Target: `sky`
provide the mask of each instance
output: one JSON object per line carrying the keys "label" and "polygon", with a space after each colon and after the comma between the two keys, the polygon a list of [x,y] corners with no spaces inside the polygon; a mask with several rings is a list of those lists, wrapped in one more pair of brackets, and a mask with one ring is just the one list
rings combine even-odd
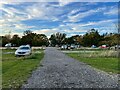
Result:
{"label": "sky", "polygon": [[57,32],[66,33],[67,35],[67,37],[69,37],[73,35],[83,35],[91,29],[93,28],[99,31],[100,34],[106,33],[117,33],[117,29],[116,27],[118,20],[118,2],[74,2],[69,0],[64,2],[63,2],[60,0],[59,1],[53,2],[17,2],[7,3],[5,2],[0,4],[0,10],[1,14],[0,19],[0,30],[2,30],[2,34],[1,32],[0,35],[5,35],[11,32],[10,34],[12,35],[17,34],[20,36],[22,36],[24,31],[27,30],[31,30],[33,33],[44,34],[50,37],[50,35]]}

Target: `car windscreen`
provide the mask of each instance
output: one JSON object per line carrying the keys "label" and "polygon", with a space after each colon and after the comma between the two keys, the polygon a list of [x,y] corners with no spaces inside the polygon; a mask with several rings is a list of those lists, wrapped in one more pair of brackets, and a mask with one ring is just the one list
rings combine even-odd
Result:
{"label": "car windscreen", "polygon": [[31,48],[27,47],[21,47],[18,49],[22,49],[27,50]]}

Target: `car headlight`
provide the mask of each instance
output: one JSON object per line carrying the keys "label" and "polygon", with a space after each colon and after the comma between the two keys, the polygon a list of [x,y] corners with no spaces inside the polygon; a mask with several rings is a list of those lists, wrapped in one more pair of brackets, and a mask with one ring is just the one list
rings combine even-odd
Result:
{"label": "car headlight", "polygon": [[15,51],[15,55],[16,54],[19,52]]}

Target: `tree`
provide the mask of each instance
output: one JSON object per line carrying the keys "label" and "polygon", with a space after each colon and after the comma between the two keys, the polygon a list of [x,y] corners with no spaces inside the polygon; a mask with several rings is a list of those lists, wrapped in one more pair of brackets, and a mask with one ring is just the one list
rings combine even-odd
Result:
{"label": "tree", "polygon": [[11,38],[11,43],[15,45],[15,46],[19,46],[21,41],[21,38],[16,34],[12,36],[14,37]]}
{"label": "tree", "polygon": [[120,34],[118,33],[119,34],[114,34],[112,37],[112,45],[116,45],[119,44],[120,46]]}
{"label": "tree", "polygon": [[0,36],[0,47],[2,47],[2,36]]}
{"label": "tree", "polygon": [[25,30],[27,31],[24,31],[23,35],[24,33],[24,35],[21,40],[21,43],[24,44],[28,44],[32,46],[42,46],[43,45],[48,46],[49,45],[49,41],[46,35],[45,34],[41,34],[31,33],[33,32],[29,30]]}
{"label": "tree", "polygon": [[32,31],[28,30],[24,31],[23,34],[24,36],[32,33]]}
{"label": "tree", "polygon": [[83,36],[79,35],[81,36],[76,37],[76,40],[78,44],[83,45]]}
{"label": "tree", "polygon": [[114,46],[115,45],[120,44],[120,34],[115,33],[111,33],[106,35],[104,35],[106,36],[102,35],[102,38],[100,42],[99,41],[100,45],[105,44],[110,46]]}
{"label": "tree", "polygon": [[4,35],[6,36],[2,36],[2,46],[5,46],[5,44],[10,43],[11,37],[10,35]]}
{"label": "tree", "polygon": [[52,36],[48,39],[51,41],[51,45],[53,46],[57,45],[61,46],[63,44],[66,37],[66,34],[64,33],[57,32],[57,33],[50,35]]}
{"label": "tree", "polygon": [[49,41],[46,35],[44,34],[36,34],[33,39],[32,41],[32,45],[35,46],[42,46],[43,45],[48,46],[49,45]]}
{"label": "tree", "polygon": [[36,34],[34,33],[31,33],[27,34],[23,36],[22,36],[21,40],[21,44],[25,45],[28,44],[32,46],[33,46],[32,43],[33,39]]}
{"label": "tree", "polygon": [[73,44],[77,44],[77,39],[78,35],[69,37],[66,39],[66,43],[70,45]]}
{"label": "tree", "polygon": [[90,30],[90,31],[83,36],[83,45],[86,46],[90,46],[94,45],[98,46],[98,44],[100,40],[101,37],[100,36],[97,30],[93,29]]}
{"label": "tree", "polygon": [[23,32],[24,37],[23,35],[21,39],[21,44],[25,45],[28,44],[32,46],[32,41],[35,35],[36,34],[31,32],[33,31],[27,30]]}

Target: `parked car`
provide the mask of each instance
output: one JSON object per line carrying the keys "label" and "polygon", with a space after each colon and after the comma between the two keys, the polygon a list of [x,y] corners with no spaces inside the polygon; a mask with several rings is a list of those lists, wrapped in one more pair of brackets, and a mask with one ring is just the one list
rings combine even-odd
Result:
{"label": "parked car", "polygon": [[62,45],[61,48],[61,50],[67,49],[67,45]]}
{"label": "parked car", "polygon": [[11,43],[8,43],[4,46],[7,47],[11,47],[12,46]]}
{"label": "parked car", "polygon": [[120,45],[116,45],[115,48],[115,50],[120,49]]}
{"label": "parked car", "polygon": [[70,49],[75,49],[76,47],[73,43],[70,47]]}
{"label": "parked car", "polygon": [[100,48],[105,49],[107,49],[110,48],[106,45],[101,45]]}
{"label": "parked car", "polygon": [[32,52],[31,47],[28,45],[21,45],[15,52],[15,56],[23,56],[30,55]]}
{"label": "parked car", "polygon": [[96,46],[94,45],[92,45],[91,48],[96,48]]}

